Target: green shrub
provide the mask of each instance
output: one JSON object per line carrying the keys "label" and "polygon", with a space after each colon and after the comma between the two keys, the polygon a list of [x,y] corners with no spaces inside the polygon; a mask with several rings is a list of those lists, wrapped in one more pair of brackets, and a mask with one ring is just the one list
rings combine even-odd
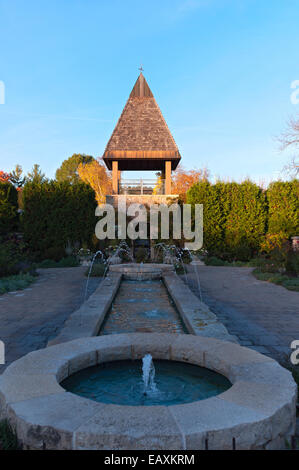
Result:
{"label": "green shrub", "polygon": [[190,251],[186,249],[182,249],[181,252],[181,258],[184,264],[190,264],[192,261],[192,257]]}
{"label": "green shrub", "polygon": [[65,257],[65,250],[64,248],[60,246],[57,247],[50,247],[45,250],[43,254],[44,258],[48,260],[60,261],[61,259]]}
{"label": "green shrub", "polygon": [[287,258],[285,265],[286,271],[291,274],[297,276],[299,276],[299,253],[290,251]]}
{"label": "green shrub", "polygon": [[40,268],[55,268],[70,267],[74,267],[79,266],[79,262],[76,256],[69,256],[59,260],[57,263],[56,261],[49,259],[44,260],[36,265]]}
{"label": "green shrub", "polygon": [[143,247],[138,247],[135,254],[135,258],[137,263],[144,262],[146,262],[149,256],[149,252],[147,248]]}
{"label": "green shrub", "polygon": [[16,260],[13,254],[8,248],[6,244],[0,244],[0,277],[1,277],[13,274],[17,274],[17,269],[15,268]]}
{"label": "green shrub", "polygon": [[181,263],[177,263],[174,265],[175,271],[178,274],[185,274],[185,272],[184,268]]}
{"label": "green shrub", "polygon": [[254,276],[258,279],[262,281],[266,281],[281,285],[289,290],[298,291],[299,291],[299,279],[294,278],[290,278],[286,275],[278,274],[280,273],[263,272],[258,268],[256,268],[253,272]]}
{"label": "green shrub", "polygon": [[283,285],[287,287],[298,287],[299,289],[299,278],[293,278],[295,279],[290,279],[284,280]]}
{"label": "green shrub", "polygon": [[76,267],[80,265],[79,261],[78,261],[77,257],[73,256],[67,256],[69,257],[62,258],[58,263],[59,267]]}
{"label": "green shrub", "polygon": [[0,421],[0,450],[17,450],[20,448],[17,437],[16,433],[7,420],[2,420],[4,421]]}
{"label": "green shrub", "polygon": [[14,275],[20,273],[27,273],[34,274],[35,269],[32,263],[28,258],[28,254],[25,246],[21,238],[13,234],[9,234],[11,235],[4,241],[0,242],[0,277]]}
{"label": "green shrub", "polygon": [[[92,277],[102,277],[104,274],[106,270],[106,264],[102,263],[94,263],[90,273],[91,278]],[[89,266],[88,268],[85,272],[85,275],[88,276],[90,270]]]}
{"label": "green shrub", "polygon": [[209,266],[227,266],[229,263],[221,259],[214,256],[210,257],[207,257],[205,260],[205,264]]}
{"label": "green shrub", "polygon": [[37,263],[37,267],[40,268],[54,268],[59,267],[57,262],[56,262],[53,260],[46,259],[39,263]]}
{"label": "green shrub", "polygon": [[0,279],[0,294],[3,294],[7,292],[20,290],[25,288],[29,286],[35,279],[35,276],[33,276],[27,273],[28,274],[20,274],[7,277],[4,277]]}

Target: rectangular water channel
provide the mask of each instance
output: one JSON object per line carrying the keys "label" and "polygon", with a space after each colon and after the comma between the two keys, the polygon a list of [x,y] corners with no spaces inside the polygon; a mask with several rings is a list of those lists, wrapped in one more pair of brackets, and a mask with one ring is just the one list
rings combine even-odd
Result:
{"label": "rectangular water channel", "polygon": [[104,335],[121,333],[144,332],[169,333],[188,333],[178,313],[169,296],[165,286],[161,280],[136,281],[134,280],[122,280],[119,290],[114,300],[111,308],[100,330],[99,335]]}

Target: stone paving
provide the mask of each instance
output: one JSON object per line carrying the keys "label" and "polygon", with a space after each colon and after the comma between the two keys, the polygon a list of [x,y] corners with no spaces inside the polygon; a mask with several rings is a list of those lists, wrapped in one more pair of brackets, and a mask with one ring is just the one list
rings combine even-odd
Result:
{"label": "stone paving", "polygon": [[[299,293],[290,291],[280,286],[256,280],[251,274],[252,268],[242,268],[199,266],[199,271],[204,301],[218,317],[232,335],[236,335],[241,345],[250,347],[281,361],[286,360],[291,352],[289,348],[291,341],[299,338]],[[6,365],[30,351],[45,347],[48,341],[59,333],[65,321],[74,310],[78,309],[83,300],[86,281],[84,266],[75,268],[40,269],[40,276],[28,289],[0,296],[0,339],[4,341],[6,346]],[[188,278],[190,287],[197,293],[195,273],[192,266],[188,266]],[[91,278],[89,294],[94,291],[99,282],[99,278]],[[0,366],[0,374],[6,367]]]}
{"label": "stone paving", "polygon": [[[0,365],[0,374],[13,361],[33,350],[44,348],[49,340],[58,334],[68,316],[81,305],[84,299],[86,283],[85,271],[87,267],[77,267],[73,268],[63,268],[41,269],[36,281],[28,288],[21,291],[12,292],[0,296],[0,340],[5,341],[6,365]],[[90,278],[87,297],[95,290],[101,278]]]}
{"label": "stone paving", "polygon": [[[232,335],[237,337],[241,345],[247,346],[282,362],[290,365],[289,358],[291,352],[290,345],[293,340],[299,340],[299,292],[290,291],[281,286],[258,280],[251,274],[253,268],[220,267],[197,265],[202,289],[203,300],[211,309]],[[196,278],[194,267],[190,265],[187,269],[188,282],[193,291],[198,294]]]}

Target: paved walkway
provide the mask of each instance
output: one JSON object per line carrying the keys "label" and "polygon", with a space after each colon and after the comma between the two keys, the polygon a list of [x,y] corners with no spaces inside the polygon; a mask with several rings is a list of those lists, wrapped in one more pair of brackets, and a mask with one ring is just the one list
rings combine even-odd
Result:
{"label": "paved walkway", "polygon": [[[6,366],[0,365],[0,374],[13,361],[33,350],[45,347],[48,341],[58,334],[68,316],[81,305],[85,295],[86,279],[84,275],[87,267],[77,267],[73,268],[56,268],[39,270],[40,275],[30,287],[24,290],[0,296],[0,338],[5,344]],[[89,283],[88,296],[94,291],[98,284],[100,278],[91,278]]]}
{"label": "paved walkway", "polygon": [[[287,361],[291,351],[289,347],[292,340],[299,339],[299,293],[290,291],[280,286],[256,280],[251,274],[252,268],[242,268],[198,266],[204,300],[227,328],[229,333],[237,336],[241,344],[250,347],[281,361]],[[6,343],[6,365],[33,350],[45,347],[48,341],[58,334],[68,316],[79,307],[83,300],[86,282],[84,266],[75,268],[40,269],[40,275],[35,283],[25,290],[0,296],[0,339]],[[196,277],[192,266],[188,266],[188,279],[196,294]],[[99,282],[99,278],[91,278],[90,283],[89,294],[94,291]],[[6,366],[0,366],[0,374]]]}
{"label": "paved walkway", "polygon": [[[198,269],[202,290],[203,300],[213,311],[227,328],[230,334],[236,335],[241,345],[248,346],[285,363],[289,358],[291,351],[289,347],[292,341],[299,338],[299,292],[289,291],[283,287],[270,283],[258,280],[251,274],[252,268],[217,267],[200,265]],[[188,265],[188,281],[196,294],[197,288],[196,277],[193,266]]]}

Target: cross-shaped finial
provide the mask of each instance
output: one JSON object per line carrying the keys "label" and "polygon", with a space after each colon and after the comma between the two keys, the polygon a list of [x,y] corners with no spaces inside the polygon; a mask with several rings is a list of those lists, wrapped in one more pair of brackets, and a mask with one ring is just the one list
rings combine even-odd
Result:
{"label": "cross-shaped finial", "polygon": [[140,72],[142,72],[144,70],[142,66],[142,64],[139,68]]}

